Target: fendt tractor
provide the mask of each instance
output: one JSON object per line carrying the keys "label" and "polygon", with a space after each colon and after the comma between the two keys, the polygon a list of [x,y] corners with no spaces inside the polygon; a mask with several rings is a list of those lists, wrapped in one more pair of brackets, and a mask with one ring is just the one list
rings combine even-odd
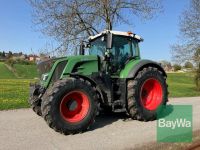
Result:
{"label": "fendt tractor", "polygon": [[167,76],[160,64],[149,60],[144,60],[140,58],[139,42],[143,41],[142,37],[130,32],[125,32],[106,30],[99,34],[89,37],[86,43],[82,44],[80,47],[80,51],[78,56],[70,56],[53,59],[39,63],[38,67],[41,75],[41,79],[40,83],[31,85],[31,95],[29,101],[32,108],[37,114],[42,116],[49,126],[58,132],[65,134],[73,134],[83,132],[89,128],[94,123],[96,115],[104,111],[121,112],[127,113],[132,119],[146,121],[155,120],[159,109],[166,105],[168,98],[168,94],[166,80]]}

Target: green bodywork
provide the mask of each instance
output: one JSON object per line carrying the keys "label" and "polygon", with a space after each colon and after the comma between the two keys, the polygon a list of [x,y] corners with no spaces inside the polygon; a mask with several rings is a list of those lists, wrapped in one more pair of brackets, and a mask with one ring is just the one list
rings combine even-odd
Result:
{"label": "green bodywork", "polygon": [[93,73],[94,72],[98,72],[98,61],[97,56],[86,55],[84,56],[81,55],[77,56],[70,56],[59,59],[54,63],[50,71],[51,72],[44,74],[48,76],[49,77],[45,79],[47,80],[41,80],[41,85],[46,88],[50,85],[52,76],[53,76],[55,70],[59,63],[66,61],[67,62],[61,75],[60,78],[61,79],[68,77],[70,73],[72,73],[73,70],[76,66],[78,63],[78,67],[76,69],[76,73],[83,75],[89,75]]}
{"label": "green bodywork", "polygon": [[139,57],[137,58],[132,60],[128,62],[125,66],[121,71],[119,75],[119,78],[127,78],[129,73],[133,68],[136,64],[140,63],[141,59]]}
{"label": "green bodywork", "polygon": [[[76,68],[76,73],[78,74],[87,76],[93,74],[91,73],[99,72],[98,63],[98,58],[97,56],[87,55],[81,55],[77,56],[70,56],[59,59],[54,63],[50,71],[51,72],[44,74],[48,76],[46,79],[47,80],[41,80],[41,85],[46,88],[51,84],[51,79],[53,75],[56,68],[60,62],[67,61],[67,63],[60,77],[60,79],[66,78],[69,77],[70,73],[72,73]],[[141,60],[140,57],[136,57],[136,58],[128,62],[125,66],[119,73],[114,75],[115,77],[122,78],[127,78],[129,73],[134,67],[136,64],[140,63]],[[77,65],[78,63],[78,67]]]}

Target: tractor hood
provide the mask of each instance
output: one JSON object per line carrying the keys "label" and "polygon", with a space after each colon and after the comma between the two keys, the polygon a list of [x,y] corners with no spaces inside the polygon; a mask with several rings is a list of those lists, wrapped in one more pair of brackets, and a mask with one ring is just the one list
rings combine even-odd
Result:
{"label": "tractor hood", "polygon": [[38,71],[39,71],[42,84],[46,88],[49,84],[58,80],[66,77],[72,73],[74,73],[82,75],[90,75],[94,72],[98,72],[99,67],[98,64],[98,60],[97,56],[87,55],[80,55],[76,56],[72,56],[64,57],[59,58],[51,59],[38,63],[37,68],[38,66]]}
{"label": "tractor hood", "polygon": [[62,61],[67,61],[71,63],[72,64],[79,62],[89,61],[93,61],[97,60],[97,56],[85,55],[77,55],[79,56],[74,56],[62,57],[54,58],[38,62],[37,65],[37,69],[39,73],[40,77],[43,73],[44,74],[50,71],[54,64],[54,63],[58,63]]}

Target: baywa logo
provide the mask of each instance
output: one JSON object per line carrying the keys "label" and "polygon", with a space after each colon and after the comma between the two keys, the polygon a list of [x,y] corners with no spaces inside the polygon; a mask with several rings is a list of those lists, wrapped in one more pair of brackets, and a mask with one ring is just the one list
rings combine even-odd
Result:
{"label": "baywa logo", "polygon": [[164,111],[158,111],[157,114],[157,141],[160,142],[191,142],[192,140],[192,106],[190,105],[168,105],[162,110]]}
{"label": "baywa logo", "polygon": [[187,120],[188,119],[180,118],[181,119],[178,118],[174,120],[170,120],[160,119],[158,121],[158,126],[161,128],[171,128],[173,130],[177,128],[182,128],[186,127],[187,128],[191,128],[192,126],[192,125],[191,121]]}

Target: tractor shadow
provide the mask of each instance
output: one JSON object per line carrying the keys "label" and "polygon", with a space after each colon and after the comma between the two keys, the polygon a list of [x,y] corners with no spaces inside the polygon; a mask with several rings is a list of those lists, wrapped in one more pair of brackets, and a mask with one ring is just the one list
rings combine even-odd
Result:
{"label": "tractor shadow", "polygon": [[104,113],[100,114],[96,117],[95,122],[91,127],[89,130],[91,131],[96,129],[101,128],[105,126],[109,125],[119,120],[128,121],[128,120],[132,120],[125,112],[119,113],[115,113],[109,112],[111,113]]}
{"label": "tractor shadow", "polygon": [[165,118],[166,117],[170,115],[174,110],[174,106],[170,104],[162,107],[161,106],[162,111],[161,112],[158,108],[157,115],[157,119]]}
{"label": "tractor shadow", "polygon": [[[90,131],[106,126],[118,121],[119,120],[121,120],[125,122],[132,121],[138,121],[133,119],[132,119],[124,112],[118,113],[111,112],[107,113],[101,113],[96,117],[95,122],[91,127],[89,130]],[[174,109],[173,105],[166,105],[163,109],[163,111],[158,114],[158,118],[157,119],[165,118],[166,117],[172,113]]]}

